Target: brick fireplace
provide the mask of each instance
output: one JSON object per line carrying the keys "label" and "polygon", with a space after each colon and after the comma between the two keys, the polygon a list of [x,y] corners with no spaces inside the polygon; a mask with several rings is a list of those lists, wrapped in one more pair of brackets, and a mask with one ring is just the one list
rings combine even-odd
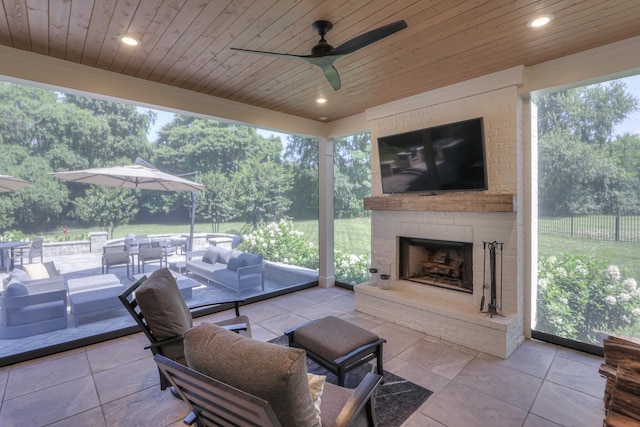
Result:
{"label": "brick fireplace", "polygon": [[[520,190],[521,136],[521,105],[516,86],[477,89],[470,85],[456,87],[449,93],[441,92],[367,113],[372,125],[372,144],[377,144],[377,137],[399,133],[434,125],[449,123],[475,117],[484,117],[488,182],[488,191],[429,195],[383,195],[376,146],[372,150],[372,196],[365,199],[365,208],[372,211],[372,253],[392,261],[391,290],[360,284],[355,287],[355,309],[448,341],[506,359],[524,339],[523,222],[517,195]],[[449,256],[457,259],[451,265],[469,263],[463,283],[452,280],[444,285],[427,285],[414,277],[422,267],[401,265],[400,255],[407,251],[420,252],[418,248],[407,249],[406,240],[400,238],[408,238],[410,242],[456,242],[452,245],[469,251],[458,256],[455,250]],[[491,316],[480,311],[483,292],[489,301],[488,289],[483,286],[488,280],[483,242],[499,242],[503,244],[501,286],[497,301],[499,316]],[[504,79],[498,79],[496,84],[502,84]],[[471,92],[465,96],[459,96],[463,92]]]}

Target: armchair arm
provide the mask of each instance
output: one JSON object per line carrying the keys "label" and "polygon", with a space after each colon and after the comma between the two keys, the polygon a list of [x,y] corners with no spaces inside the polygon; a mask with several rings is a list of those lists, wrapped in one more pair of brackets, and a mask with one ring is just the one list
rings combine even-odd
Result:
{"label": "armchair arm", "polygon": [[254,274],[261,274],[263,271],[263,266],[262,264],[259,264],[255,265],[251,265],[243,267],[239,267],[237,270],[238,278],[239,280],[243,277],[247,275]]}
{"label": "armchair arm", "polygon": [[375,409],[371,401],[376,389],[382,380],[382,376],[371,373],[367,373],[365,377],[342,409],[333,425],[335,427],[347,427],[364,408],[367,412],[367,416],[372,424],[368,424],[376,426]]}

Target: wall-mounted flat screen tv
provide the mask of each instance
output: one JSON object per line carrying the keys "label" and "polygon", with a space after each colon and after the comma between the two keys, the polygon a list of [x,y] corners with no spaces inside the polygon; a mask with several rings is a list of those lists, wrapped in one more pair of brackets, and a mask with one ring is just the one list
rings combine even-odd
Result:
{"label": "wall-mounted flat screen tv", "polygon": [[383,193],[388,194],[415,193],[435,193],[449,191],[479,191],[487,189],[487,183],[483,123],[483,117],[447,124],[378,138],[378,147]]}

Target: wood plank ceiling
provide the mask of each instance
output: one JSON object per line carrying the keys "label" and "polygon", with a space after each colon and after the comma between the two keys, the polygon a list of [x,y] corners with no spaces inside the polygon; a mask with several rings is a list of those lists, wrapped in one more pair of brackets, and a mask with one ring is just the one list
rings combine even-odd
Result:
{"label": "wood plank ceiling", "polygon": [[[640,0],[352,0],[109,0],[0,0],[0,44],[85,65],[315,120],[324,117],[330,121],[361,113],[367,108],[519,65],[528,66],[635,36],[640,35]],[[319,18],[335,24],[326,39],[334,47],[362,33],[403,18],[408,28],[335,62],[342,81],[342,90],[333,91],[319,68],[302,61],[261,56],[232,51],[230,47],[307,55],[320,38],[311,28],[311,23]],[[537,13],[551,13],[555,18],[548,27],[533,30],[526,23]],[[118,37],[127,34],[141,40],[137,47],[123,46]],[[325,96],[329,102],[321,106],[315,103],[317,96]]]}

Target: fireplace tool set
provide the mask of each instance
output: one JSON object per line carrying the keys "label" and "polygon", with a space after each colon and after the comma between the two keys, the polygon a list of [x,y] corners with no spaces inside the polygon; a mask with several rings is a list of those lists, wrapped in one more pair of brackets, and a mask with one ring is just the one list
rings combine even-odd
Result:
{"label": "fireplace tool set", "polygon": [[[490,287],[490,300],[486,311],[490,317],[499,316],[504,316],[497,310],[502,308],[503,273],[503,243],[495,242],[483,242],[484,258],[483,283],[483,292],[479,311],[484,312],[485,298],[485,289]],[[497,251],[499,248],[500,266],[500,283],[499,287],[500,293],[500,306],[498,306],[497,301],[498,288],[497,281]],[[487,250],[489,254],[490,285],[488,285],[486,281],[487,261]]]}

